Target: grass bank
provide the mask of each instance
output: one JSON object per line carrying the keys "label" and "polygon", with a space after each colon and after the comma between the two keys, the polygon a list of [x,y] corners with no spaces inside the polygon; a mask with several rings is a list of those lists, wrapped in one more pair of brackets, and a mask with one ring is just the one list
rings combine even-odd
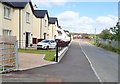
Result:
{"label": "grass bank", "polygon": [[90,41],[90,43],[96,46],[107,50],[110,51],[120,54],[120,48],[114,48],[114,47],[102,44],[93,42],[94,41]]}
{"label": "grass bank", "polygon": [[97,47],[100,47],[113,52],[120,54],[120,48],[114,48],[114,47],[102,44],[96,44]]}
{"label": "grass bank", "polygon": [[55,50],[41,50],[29,49],[18,49],[18,52],[24,53],[28,53],[39,54],[45,54],[45,55],[44,59],[48,61],[55,61],[55,55],[54,57],[55,53]]}
{"label": "grass bank", "polygon": [[110,51],[120,54],[120,48],[115,48],[111,46],[106,45],[99,43],[89,42],[96,46],[107,50]]}

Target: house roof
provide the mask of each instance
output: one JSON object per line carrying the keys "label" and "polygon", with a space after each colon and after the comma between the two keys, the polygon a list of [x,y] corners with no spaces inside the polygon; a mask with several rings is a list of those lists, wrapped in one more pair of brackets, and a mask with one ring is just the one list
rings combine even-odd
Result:
{"label": "house roof", "polygon": [[28,2],[2,2],[5,4],[10,6],[14,8],[24,8]]}
{"label": "house roof", "polygon": [[50,17],[49,19],[49,23],[54,24],[55,24],[56,21],[58,21],[56,17]]}
{"label": "house roof", "polygon": [[17,2],[13,2],[13,0],[9,1],[11,0],[2,0],[2,3],[11,7],[21,9],[25,8],[28,3],[30,4],[31,9],[34,15],[34,10],[31,0],[23,0],[25,1],[14,0]]}
{"label": "house roof", "polygon": [[64,32],[68,32],[69,34],[69,31],[68,30],[64,30]]}
{"label": "house roof", "polygon": [[49,20],[49,24],[55,24],[55,22],[57,22],[57,26],[59,26],[58,23],[58,19],[55,17],[50,17]]}
{"label": "house roof", "polygon": [[32,1],[30,0],[26,0],[22,1],[16,0],[15,1],[11,0],[2,0],[2,3],[10,6],[14,8],[24,8],[27,4],[27,3]]}
{"label": "house roof", "polygon": [[44,18],[45,16],[46,13],[48,18],[49,18],[48,11],[46,10],[34,10],[34,13],[37,18]]}

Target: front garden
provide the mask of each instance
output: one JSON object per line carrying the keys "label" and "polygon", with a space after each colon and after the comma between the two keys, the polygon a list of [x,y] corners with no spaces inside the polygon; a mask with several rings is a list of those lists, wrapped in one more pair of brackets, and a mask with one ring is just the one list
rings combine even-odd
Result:
{"label": "front garden", "polygon": [[55,53],[55,50],[42,50],[30,49],[20,49],[17,51],[23,53],[27,53],[40,54],[45,54],[45,55],[44,59],[48,61],[55,61],[55,55],[54,57]]}

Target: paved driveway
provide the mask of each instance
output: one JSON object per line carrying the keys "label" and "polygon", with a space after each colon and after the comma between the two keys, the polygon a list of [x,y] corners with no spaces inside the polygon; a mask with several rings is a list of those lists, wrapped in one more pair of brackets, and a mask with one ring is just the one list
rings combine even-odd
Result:
{"label": "paved driveway", "polygon": [[20,53],[18,54],[19,66],[19,70],[26,70],[34,68],[43,66],[51,64],[54,64],[56,62],[52,62],[44,60],[44,56],[46,55],[42,54],[38,54],[24,53]]}
{"label": "paved driveway", "polygon": [[53,82],[99,82],[98,78],[97,78],[92,69],[90,66],[90,65],[80,48],[79,43],[78,41],[73,41],[69,49],[65,55],[62,59],[60,63],[47,66],[42,67],[40,68],[36,68],[24,71],[18,72],[10,73],[6,75],[3,75],[3,81],[27,81],[31,82],[29,81],[36,82],[46,82],[44,81],[50,82],[48,81]]}

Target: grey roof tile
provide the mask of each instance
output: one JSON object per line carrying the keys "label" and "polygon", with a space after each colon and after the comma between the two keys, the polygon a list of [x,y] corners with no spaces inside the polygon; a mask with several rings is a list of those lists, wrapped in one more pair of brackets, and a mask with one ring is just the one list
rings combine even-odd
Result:
{"label": "grey roof tile", "polygon": [[49,19],[49,23],[54,24],[55,24],[56,20],[58,22],[57,18],[55,17],[50,17]]}
{"label": "grey roof tile", "polygon": [[48,12],[47,10],[34,10],[34,13],[36,17],[40,18],[44,18],[45,16],[46,13],[49,19]]}

